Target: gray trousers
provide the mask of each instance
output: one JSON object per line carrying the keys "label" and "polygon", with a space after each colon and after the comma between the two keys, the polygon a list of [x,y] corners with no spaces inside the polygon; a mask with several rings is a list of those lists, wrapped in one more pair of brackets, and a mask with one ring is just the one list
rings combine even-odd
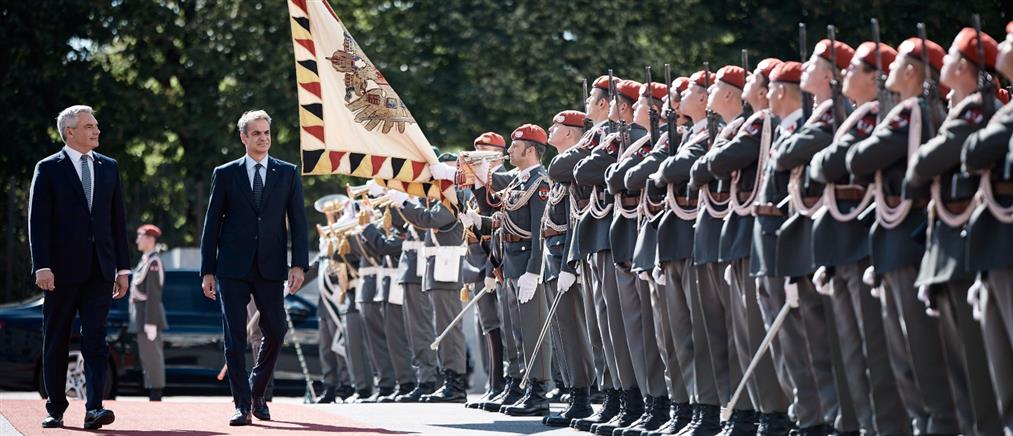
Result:
{"label": "gray trousers", "polygon": [[863,282],[863,274],[869,263],[867,259],[857,263],[835,267],[835,273],[830,283],[834,293],[831,297],[835,323],[851,402],[855,409],[856,416],[863,431],[869,434],[887,434],[898,435],[910,433],[910,424],[902,403],[893,374],[890,368],[889,356],[881,313],[882,309],[879,301],[871,295],[870,287]]}
{"label": "gray trousers", "polygon": [[[813,347],[821,341],[825,344],[827,336],[822,300],[808,279],[799,279],[798,284],[800,306],[790,311],[777,335],[778,352],[774,353],[775,365],[783,365],[794,397],[793,409],[798,426],[802,428],[831,422],[836,418],[837,410],[827,410],[827,397],[836,397],[830,353],[826,348]],[[757,289],[758,300],[765,324],[768,329],[785,302],[784,277],[760,277]]]}
{"label": "gray trousers", "polygon": [[732,341],[731,333],[733,329],[728,308],[729,287],[722,277],[726,263],[714,262],[701,265],[695,265],[691,267],[695,272],[696,286],[690,288],[703,320],[704,331],[710,354],[710,359],[717,389],[717,393],[720,404],[725,404],[731,399],[732,391],[741,379],[742,372],[738,364],[737,352]]}
{"label": "gray trousers", "polygon": [[[616,273],[616,267],[612,259],[611,251],[600,251],[594,255],[593,274],[596,281],[594,285],[596,290],[602,293],[605,312],[605,316],[598,312],[599,327],[603,336],[608,335],[610,342],[614,363],[610,366],[610,370],[613,375],[614,388],[618,389],[627,390],[638,387],[628,343],[628,337],[639,333],[631,331],[628,336],[623,323],[623,310],[621,304],[620,292],[617,286]],[[632,288],[625,291],[633,292]]]}
{"label": "gray trousers", "polygon": [[[552,350],[551,341],[546,338],[542,343],[539,349],[535,348],[540,331],[548,318],[549,302],[543,285],[539,284],[536,288],[533,298],[523,304],[515,299],[515,310],[511,316],[515,316],[518,321],[514,326],[514,331],[523,353],[524,370],[530,373],[528,377],[532,381],[549,381],[552,377],[551,365],[552,357]],[[516,297],[519,290],[516,278],[506,279],[508,289]]]}
{"label": "gray trousers", "polygon": [[[718,405],[717,393],[709,359],[710,353],[707,347],[702,325],[703,319],[699,319],[701,326],[698,333],[693,327],[693,313],[699,311],[691,308],[692,304],[690,288],[696,285],[696,275],[692,273],[691,260],[676,262],[669,262],[662,266],[665,272],[665,285],[658,290],[658,294],[664,294],[666,321],[672,346],[670,350],[668,367],[671,377],[677,377],[673,373],[677,371],[681,373],[686,389],[688,403],[699,404]],[[707,357],[706,362],[700,364],[707,367],[697,376],[697,352]],[[678,389],[672,399],[677,403],[681,403]],[[697,348],[698,343],[703,347]]]}
{"label": "gray trousers", "polygon": [[347,312],[344,317],[346,336],[346,360],[352,385],[357,390],[372,390],[374,386],[374,374],[369,355],[368,345],[366,341],[366,330],[365,323],[359,311]]}
{"label": "gray trousers", "polygon": [[[667,382],[668,394],[669,399],[675,403],[689,403],[689,396],[686,381],[683,376],[683,367],[680,366],[676,347],[674,340],[671,319],[669,315],[667,299],[672,298],[668,293],[667,286],[658,284],[652,280],[649,284],[651,288],[650,301],[656,336],[656,340],[660,356],[664,364],[664,375]],[[688,336],[685,330],[680,335]]]}
{"label": "gray trousers", "polygon": [[416,383],[416,375],[412,366],[409,342],[406,329],[403,306],[386,302],[384,306],[384,329],[386,333],[386,345],[394,373],[397,384]]}
{"label": "gray trousers", "polygon": [[967,290],[973,281],[970,276],[933,286],[939,290],[933,293],[933,298],[939,309],[939,323],[946,353],[947,362],[957,405],[958,417],[965,434],[1002,434],[996,400],[985,354],[985,344],[979,324],[973,319],[971,308],[966,302]]}
{"label": "gray trousers", "polygon": [[988,289],[981,324],[987,352],[990,371],[1001,418],[1007,435],[1013,435],[1013,268],[989,270],[987,279]]}
{"label": "gray trousers", "polygon": [[383,388],[393,388],[396,383],[394,369],[388,349],[383,308],[383,303],[375,302],[359,302],[359,309],[365,325],[366,340],[374,370],[378,378],[378,387]]}
{"label": "gray trousers", "polygon": [[[580,261],[577,284],[580,288],[585,313],[584,318],[586,323],[589,340],[591,345],[595,374],[599,389],[610,389],[614,387],[612,373],[609,369],[608,358],[612,357],[614,364],[614,356],[611,356],[611,340],[607,334],[603,337],[599,322],[598,313],[605,314],[603,295],[599,290],[595,291],[591,261]],[[608,338],[608,346],[605,345],[605,338]]]}
{"label": "gray trousers", "polygon": [[435,384],[439,382],[437,353],[429,347],[435,338],[433,319],[433,303],[429,296],[421,290],[421,284],[402,283],[405,292],[403,309],[406,329],[412,357],[412,362],[418,383],[428,383]]}
{"label": "gray trousers", "polygon": [[318,321],[318,356],[320,361],[322,377],[322,383],[325,387],[336,387],[350,384],[349,376],[345,361],[344,356],[339,356],[332,348],[335,338],[338,334],[338,324],[331,316],[326,308],[321,307],[317,310],[323,310]]}
{"label": "gray trousers", "polygon": [[[739,370],[744,374],[765,336],[764,322],[757,302],[755,281],[749,274],[749,257],[733,261],[730,265],[731,273],[729,308],[733,326],[732,332],[738,359]],[[787,412],[788,402],[783,390],[779,384],[771,353],[764,353],[746,385],[753,410],[764,413]],[[747,409],[740,405],[739,409]]]}
{"label": "gray trousers", "polygon": [[[490,294],[488,294],[483,297],[475,304],[476,308],[476,313],[482,334],[502,327],[502,323],[499,315],[499,311],[497,294],[495,290]],[[473,283],[472,299],[485,289],[484,282]]]}
{"label": "gray trousers", "polygon": [[503,328],[502,336],[504,344],[504,358],[506,359],[505,376],[515,378],[519,381],[523,377],[522,373],[525,363],[523,352],[521,345],[519,304],[514,289],[505,283],[498,283],[497,297],[499,301],[499,316]]}
{"label": "gray trousers", "polygon": [[[441,369],[452,371],[457,374],[462,375],[466,373],[466,356],[464,331],[462,323],[457,323],[449,332],[440,343],[437,352]],[[431,290],[426,292],[432,300],[436,331],[442,333],[464,308],[458,292],[449,290]]]}
{"label": "gray trousers", "polygon": [[[559,301],[551,327],[557,333],[560,355],[561,371],[564,375],[564,381],[568,387],[575,388],[590,387],[594,380],[595,374],[595,369],[593,365],[592,348],[589,338],[583,298],[579,283],[575,282],[568,290],[558,297]],[[554,279],[546,282],[544,286],[548,290],[556,290],[558,281]],[[551,295],[557,292],[546,292]]]}
{"label": "gray trousers", "polygon": [[143,329],[137,335],[138,350],[144,376],[144,384],[146,389],[163,389],[165,386],[165,369],[163,347],[163,333],[160,329],[154,340],[149,340]]}
{"label": "gray trousers", "polygon": [[650,287],[626,266],[616,265],[616,277],[624,328],[627,333],[627,341],[638,386],[643,395],[655,397],[667,397],[668,387],[664,377],[664,364],[659,351],[653,313],[650,307],[651,302]]}
{"label": "gray trousers", "polygon": [[890,352],[891,363],[900,394],[917,433],[956,434],[960,432],[955,411],[956,408],[948,378],[938,320],[925,314],[925,305],[917,299],[917,290],[914,285],[917,272],[912,266],[883,274],[884,292],[881,296],[884,303],[884,326]]}

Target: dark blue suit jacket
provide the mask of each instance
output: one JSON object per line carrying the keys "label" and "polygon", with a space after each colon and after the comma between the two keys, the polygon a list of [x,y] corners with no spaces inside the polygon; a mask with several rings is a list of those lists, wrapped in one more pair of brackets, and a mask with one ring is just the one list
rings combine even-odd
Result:
{"label": "dark blue suit jacket", "polygon": [[82,184],[70,156],[61,151],[37,162],[31,187],[29,211],[29,233],[32,262],[32,273],[42,268],[49,268],[53,271],[56,286],[84,283],[92,277],[93,256],[96,256],[102,277],[109,282],[113,282],[117,270],[131,269],[128,255],[125,216],[121,182],[116,161],[94,151],[94,186],[92,208],[89,212]]}
{"label": "dark blue suit jacket", "polygon": [[257,258],[259,272],[264,279],[281,281],[286,280],[288,271],[287,252],[289,235],[292,241],[292,266],[308,269],[307,225],[303,201],[303,193],[299,171],[295,165],[270,157],[266,171],[262,204],[259,210],[255,205],[244,157],[214,169],[211,191],[201,242],[201,275],[212,274],[225,278],[244,278],[250,273],[253,262]]}

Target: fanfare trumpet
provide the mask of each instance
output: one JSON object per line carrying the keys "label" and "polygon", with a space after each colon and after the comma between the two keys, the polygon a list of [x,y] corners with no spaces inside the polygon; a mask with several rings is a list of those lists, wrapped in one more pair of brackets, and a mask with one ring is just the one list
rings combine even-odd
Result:
{"label": "fanfare trumpet", "polygon": [[477,177],[475,173],[474,167],[484,162],[488,163],[492,165],[503,161],[506,157],[502,152],[496,151],[463,151],[458,154],[458,172],[456,177],[455,184],[465,186],[474,185]]}
{"label": "fanfare trumpet", "polygon": [[347,196],[339,194],[332,194],[320,198],[314,202],[314,209],[326,215],[328,225],[334,224],[335,220],[341,218],[344,210],[350,200]]}

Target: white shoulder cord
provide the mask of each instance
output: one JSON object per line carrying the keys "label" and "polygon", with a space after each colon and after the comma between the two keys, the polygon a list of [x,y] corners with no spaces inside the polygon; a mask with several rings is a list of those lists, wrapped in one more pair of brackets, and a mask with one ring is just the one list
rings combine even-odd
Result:
{"label": "white shoulder cord", "polygon": [[[849,222],[854,220],[866,209],[873,199],[874,194],[874,190],[868,188],[860,185],[851,184],[839,186],[833,183],[829,183],[825,185],[824,194],[824,203],[829,214],[836,220],[840,222]],[[874,109],[878,110],[879,106],[878,101],[872,101],[864,104],[854,111],[843,123],[835,134],[833,144],[835,144],[863,118]],[[844,188],[860,189],[864,191],[864,195],[858,205],[849,212],[845,213],[841,211],[837,203],[835,190],[839,187]]]}
{"label": "white shoulder cord", "polygon": [[[811,207],[806,205],[802,191],[802,181],[806,165],[804,164],[792,169],[790,175],[787,188],[792,209],[799,213],[801,216],[811,217],[817,213],[824,205],[825,200],[822,192]],[[815,109],[810,117],[806,122],[806,125],[817,120],[832,107],[833,102],[832,98],[824,101]]]}
{"label": "white shoulder cord", "polygon": [[[883,180],[882,169],[875,172],[873,188],[877,220],[881,226],[887,229],[894,229],[905,220],[912,207],[913,202],[909,199],[902,199],[896,207],[892,207],[887,203]],[[909,131],[908,138],[908,149],[907,156],[909,160],[920,144],[921,134],[921,109],[916,97],[911,97],[895,107],[883,121],[889,120],[898,115],[907,107],[912,111],[908,127]],[[883,128],[883,123],[878,128]]]}
{"label": "white shoulder cord", "polygon": [[[730,207],[738,216],[747,216],[752,215],[753,204],[757,197],[764,180],[763,174],[765,165],[770,152],[770,147],[772,140],[772,125],[770,115],[767,110],[762,110],[755,115],[762,117],[762,122],[760,144],[757,160],[757,168],[752,191],[744,201],[740,202],[738,199],[738,183],[741,177],[741,170],[733,172],[731,180],[731,186],[729,195]],[[746,126],[751,125],[751,122],[743,125]]]}

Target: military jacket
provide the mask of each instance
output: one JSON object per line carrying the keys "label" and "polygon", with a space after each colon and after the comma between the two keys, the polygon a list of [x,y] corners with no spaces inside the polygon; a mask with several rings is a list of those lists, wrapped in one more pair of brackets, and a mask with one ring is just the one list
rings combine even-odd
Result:
{"label": "military jacket", "polygon": [[[1013,197],[1009,190],[1013,182],[1007,176],[1007,166],[1013,166],[1009,153],[1011,136],[1013,136],[1013,105],[1007,104],[996,112],[985,127],[971,134],[965,142],[962,159],[965,169],[971,171],[990,170],[989,185],[996,203],[1005,208],[1009,208],[1013,203]],[[1013,225],[1000,222],[986,204],[982,204],[972,216],[967,226],[967,268],[972,271],[985,271],[993,269],[1008,268],[1013,265]]]}
{"label": "military jacket", "polygon": [[157,252],[153,252],[142,258],[134,270],[131,282],[129,299],[130,303],[128,310],[129,316],[128,333],[142,333],[144,324],[154,324],[160,329],[166,329],[168,325],[163,302],[164,266]]}
{"label": "military jacket", "polygon": [[[696,202],[698,192],[689,185],[691,168],[696,161],[706,153],[708,144],[705,119],[693,125],[684,135],[682,142],[672,155],[665,156],[653,177],[657,180],[656,184],[672,190],[673,195],[692,204]],[[657,246],[657,264],[680,261],[692,256],[694,241],[694,220],[679,218],[669,205],[658,223]],[[665,151],[652,151],[652,154],[659,153],[672,154],[670,149]],[[685,209],[693,209],[691,205]]]}
{"label": "military jacket", "polygon": [[501,210],[499,214],[499,232],[501,236],[498,240],[498,246],[493,249],[499,251],[503,259],[502,270],[504,278],[515,279],[526,273],[540,274],[542,260],[541,223],[549,193],[549,179],[544,167],[539,164],[525,171],[516,171],[513,175],[513,179],[507,187],[501,191]]}
{"label": "military jacket", "polygon": [[[785,276],[778,270],[777,255],[778,232],[787,217],[788,209],[784,201],[788,197],[787,187],[791,171],[777,170],[772,158],[767,160],[762,172],[762,180],[756,200],[756,205],[771,209],[776,215],[757,214],[754,222],[750,266],[751,275],[756,276],[778,277]],[[786,149],[792,137],[805,120],[801,118],[800,108],[780,121],[770,148],[770,157],[774,156]]]}
{"label": "military jacket", "polygon": [[[419,235],[424,241],[424,248],[426,267],[422,282],[422,289],[426,291],[439,290],[459,291],[462,287],[462,277],[460,273],[464,258],[465,247],[464,242],[463,224],[459,221],[454,211],[439,201],[428,199],[420,199],[420,203],[408,201],[401,207],[401,211],[407,221],[417,227],[425,229],[424,235]],[[456,265],[448,264],[445,268],[456,268],[456,280],[448,281],[441,281],[436,279],[435,271],[438,261],[437,256],[449,256],[448,260],[456,255]]]}
{"label": "military jacket", "polygon": [[[624,216],[619,209],[623,208],[635,210],[638,206],[640,191],[628,191],[624,181],[626,175],[633,166],[640,162],[650,149],[649,139],[644,142],[640,140],[649,137],[645,128],[637,124],[631,124],[629,131],[629,143],[625,147],[618,138],[609,145],[599,146],[611,153],[608,158],[613,162],[606,166],[604,173],[606,188],[609,196],[619,196],[620,202],[614,202],[612,213],[612,219],[609,229],[609,242],[614,262],[618,265],[629,267],[633,257],[637,237],[638,221],[635,215]],[[593,154],[589,166],[595,167],[594,163],[607,161],[602,154]],[[619,160],[626,151],[626,147],[637,147],[621,161]],[[633,206],[624,206],[622,202],[632,202]]]}
{"label": "military jacket", "polygon": [[[718,261],[721,242],[721,232],[726,217],[721,213],[727,210],[728,205],[714,205],[706,208],[702,202],[697,218],[695,227],[693,252],[694,264],[699,265]],[[708,200],[717,200],[721,197],[729,195],[730,187],[724,179],[715,177],[709,170],[708,157],[714,151],[733,138],[737,129],[744,121],[741,117],[736,117],[730,124],[722,126],[714,144],[708,146],[708,152],[695,162],[690,171],[690,184],[695,189],[701,189],[705,187],[711,194],[699,193],[702,199],[706,195]]]}

